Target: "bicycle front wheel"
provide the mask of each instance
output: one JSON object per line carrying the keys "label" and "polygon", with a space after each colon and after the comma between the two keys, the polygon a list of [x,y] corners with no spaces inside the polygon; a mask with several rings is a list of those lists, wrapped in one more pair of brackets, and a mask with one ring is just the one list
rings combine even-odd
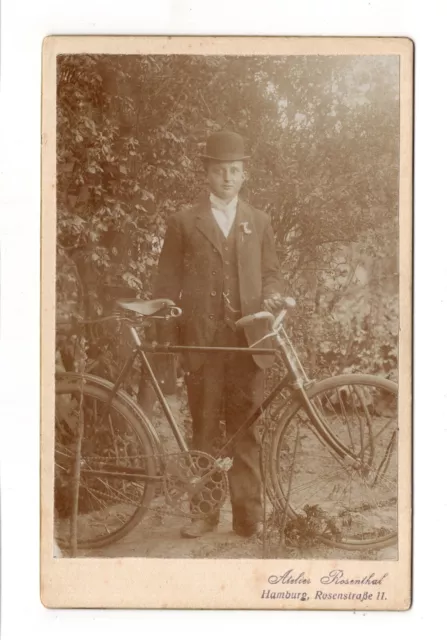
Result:
{"label": "bicycle front wheel", "polygon": [[374,376],[353,374],[339,376],[318,382],[307,390],[307,395],[329,434],[349,451],[349,455],[340,455],[317,430],[297,398],[284,412],[273,437],[269,469],[274,494],[280,508],[287,513],[286,538],[299,544],[306,540],[318,540],[330,546],[351,550],[378,549],[395,544],[397,540],[397,479],[398,475],[397,458],[398,431],[397,418],[397,384]]}
{"label": "bicycle front wheel", "polygon": [[[76,518],[76,540],[78,549],[91,549],[103,547],[122,538],[139,523],[154,495],[157,466],[156,460],[157,446],[150,434],[149,425],[138,407],[124,394],[117,394],[110,405],[111,384],[102,379],[87,375],[82,379],[78,374],[62,374],[56,378],[55,427],[55,473],[54,498],[55,537],[61,548],[68,548],[73,541],[73,519]],[[74,473],[81,421],[83,426],[80,448],[80,468],[78,490],[75,498]],[[74,499],[77,503],[76,514],[73,507]]]}

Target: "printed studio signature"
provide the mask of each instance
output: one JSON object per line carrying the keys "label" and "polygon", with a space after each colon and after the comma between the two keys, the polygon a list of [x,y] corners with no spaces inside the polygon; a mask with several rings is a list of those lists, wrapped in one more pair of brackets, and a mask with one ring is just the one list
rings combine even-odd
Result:
{"label": "printed studio signature", "polygon": [[[327,575],[322,576],[319,580],[320,583],[326,585],[382,585],[383,581],[387,578],[388,573],[377,575],[374,572],[363,576],[352,576],[346,575],[342,569],[331,570]],[[311,584],[311,579],[307,576],[305,572],[295,573],[293,569],[289,569],[282,574],[278,575],[271,574],[268,578],[269,584],[289,584],[304,585]]]}

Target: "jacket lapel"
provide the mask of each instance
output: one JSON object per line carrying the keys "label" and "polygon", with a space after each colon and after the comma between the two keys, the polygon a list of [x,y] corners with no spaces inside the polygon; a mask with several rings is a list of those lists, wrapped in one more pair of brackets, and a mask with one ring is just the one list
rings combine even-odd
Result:
{"label": "jacket lapel", "polygon": [[250,261],[250,253],[247,253],[247,249],[251,244],[255,235],[255,229],[253,212],[250,206],[243,201],[239,200],[237,212],[234,224],[234,231],[236,235],[236,243],[238,259],[239,269],[243,268],[244,258],[248,258]]}
{"label": "jacket lapel", "polygon": [[208,240],[219,252],[222,255],[221,233],[217,224],[212,214],[211,205],[208,199],[203,198],[200,204],[200,206],[196,214],[196,226]]}
{"label": "jacket lapel", "polygon": [[259,241],[255,224],[255,215],[250,205],[240,200],[235,221],[235,226],[240,295],[242,315],[253,312],[253,309],[247,307],[247,301],[250,301],[256,293],[257,287],[257,282],[260,277],[257,259],[256,257],[259,251]]}

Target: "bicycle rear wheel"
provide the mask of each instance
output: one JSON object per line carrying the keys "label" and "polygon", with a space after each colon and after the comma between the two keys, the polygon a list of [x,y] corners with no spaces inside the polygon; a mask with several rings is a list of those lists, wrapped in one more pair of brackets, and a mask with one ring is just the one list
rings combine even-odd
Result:
{"label": "bicycle rear wheel", "polygon": [[397,540],[397,479],[398,475],[397,458],[397,384],[374,376],[352,374],[334,377],[317,383],[306,392],[329,433],[349,450],[353,457],[347,456],[343,459],[318,433],[298,399],[283,412],[273,438],[269,467],[270,477],[275,497],[281,509],[287,512],[286,536],[298,545],[307,539],[319,540],[330,546],[351,550],[378,549],[395,544]]}
{"label": "bicycle rear wheel", "polygon": [[[157,470],[158,443],[150,430],[151,426],[137,405],[126,394],[118,393],[108,407],[112,384],[94,376],[85,375],[83,384],[80,374],[64,374],[56,376],[55,428],[55,473],[54,498],[55,538],[62,548],[69,548],[72,534],[72,520],[76,516],[77,544],[78,549],[91,549],[103,547],[122,538],[139,523],[154,495]],[[73,515],[74,485],[74,470],[80,421],[83,420],[83,435],[81,443],[81,463],[77,513]]]}

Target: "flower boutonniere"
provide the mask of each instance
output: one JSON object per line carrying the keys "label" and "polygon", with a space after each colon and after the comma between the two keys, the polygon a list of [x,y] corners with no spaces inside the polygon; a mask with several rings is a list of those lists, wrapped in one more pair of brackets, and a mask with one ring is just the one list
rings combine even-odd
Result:
{"label": "flower boutonniere", "polygon": [[249,223],[245,221],[245,222],[240,223],[240,228],[243,235],[250,235],[252,234],[252,230],[250,228]]}

